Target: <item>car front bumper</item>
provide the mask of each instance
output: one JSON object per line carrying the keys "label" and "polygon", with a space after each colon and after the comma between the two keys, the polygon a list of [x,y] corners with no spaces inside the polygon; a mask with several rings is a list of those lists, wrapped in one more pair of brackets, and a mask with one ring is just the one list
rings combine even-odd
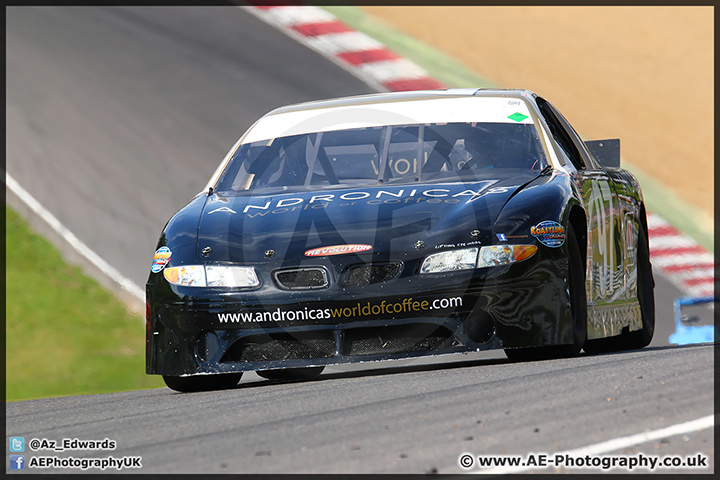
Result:
{"label": "car front bumper", "polygon": [[177,376],[344,364],[439,355],[499,348],[528,347],[572,343],[572,326],[566,280],[567,262],[558,249],[531,260],[501,267],[402,277],[386,283],[351,289],[338,287],[321,290],[281,291],[271,287],[245,292],[213,292],[209,289],[177,288],[162,280],[147,285],[148,316],[147,321],[147,373]]}

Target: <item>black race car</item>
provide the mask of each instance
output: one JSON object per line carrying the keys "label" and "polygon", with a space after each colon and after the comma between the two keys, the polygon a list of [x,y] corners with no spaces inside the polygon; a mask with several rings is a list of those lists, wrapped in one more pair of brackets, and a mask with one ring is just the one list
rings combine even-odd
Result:
{"label": "black race car", "polygon": [[511,360],[549,358],[647,346],[654,331],[654,283],[649,259],[646,214],[640,187],[632,174],[620,167],[619,140],[583,142],[562,115],[549,102],[527,90],[460,90],[374,94],[279,107],[261,118],[236,143],[203,190],[168,221],[160,237],[147,284],[147,374],[162,374],[168,387],[182,392],[235,386],[243,371],[253,370],[265,378],[312,378],[327,365],[395,359],[502,348]]}

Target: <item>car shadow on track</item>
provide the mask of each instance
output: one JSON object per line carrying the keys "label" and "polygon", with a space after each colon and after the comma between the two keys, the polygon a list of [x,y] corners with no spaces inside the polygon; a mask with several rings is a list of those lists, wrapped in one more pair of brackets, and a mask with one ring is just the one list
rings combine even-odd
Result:
{"label": "car shadow on track", "polygon": [[[382,361],[374,368],[342,372],[324,373],[311,380],[297,379],[267,380],[263,379],[253,382],[252,385],[264,384],[296,383],[344,378],[352,378],[399,374],[415,372],[423,372],[474,367],[510,364],[523,362],[514,362],[506,358],[483,358],[485,359],[461,360],[446,359],[441,363],[427,363],[412,365],[392,366],[392,361],[387,362],[388,366],[382,366]],[[643,351],[647,352],[704,347],[715,344],[705,343],[707,344],[675,345],[649,347],[633,350],[625,350],[592,355],[583,352],[575,358],[624,355],[631,354]],[[559,359],[546,359],[542,360],[535,360],[531,363],[550,361],[555,361]],[[245,385],[252,384],[248,381]],[[237,386],[242,387],[243,383]]]}
{"label": "car shadow on track", "polygon": [[[516,363],[504,357],[464,360],[442,359],[440,363],[425,363],[409,365],[391,366],[396,361],[378,362],[372,367],[349,371],[323,373],[312,379],[265,379],[258,376],[253,372],[247,372],[246,375],[253,375],[257,378],[244,378],[240,383],[228,390],[240,390],[250,388],[255,389],[270,386],[286,384],[314,382],[338,379],[358,378],[419,372],[426,372],[464,368],[490,366]],[[603,357],[634,354],[640,352],[658,352],[668,350],[701,348],[714,345],[718,342],[713,343],[648,347],[636,350],[626,350],[592,355],[582,352],[577,358]],[[553,361],[551,358],[547,360],[537,360],[529,363]],[[417,362],[430,359],[412,359]],[[350,364],[343,367],[353,366]]]}

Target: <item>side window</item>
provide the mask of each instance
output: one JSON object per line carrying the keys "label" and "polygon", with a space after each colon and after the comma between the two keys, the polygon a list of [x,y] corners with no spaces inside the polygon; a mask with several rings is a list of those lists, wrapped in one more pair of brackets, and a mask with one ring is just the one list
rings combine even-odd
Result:
{"label": "side window", "polygon": [[563,124],[564,119],[558,111],[548,102],[538,96],[537,103],[548,125],[555,140],[560,146],[577,170],[581,170],[586,168],[585,162],[577,147]]}

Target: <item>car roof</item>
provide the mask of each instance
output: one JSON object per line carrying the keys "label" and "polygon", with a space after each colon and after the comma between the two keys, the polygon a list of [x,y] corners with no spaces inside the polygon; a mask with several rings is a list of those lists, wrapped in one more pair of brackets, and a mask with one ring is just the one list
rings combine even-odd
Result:
{"label": "car roof", "polygon": [[[483,89],[449,89],[383,93],[363,95],[308,102],[277,108],[260,118],[240,139],[241,144],[270,140],[274,138],[335,130],[393,125],[425,123],[476,122],[533,123],[534,119],[532,100],[536,95],[529,90]],[[479,109],[477,101],[482,101],[485,106]]]}
{"label": "car roof", "polygon": [[268,112],[265,116],[294,112],[330,108],[352,106],[367,106],[397,102],[439,99],[440,98],[494,96],[523,98],[533,98],[537,96],[534,92],[524,89],[499,89],[477,88],[457,88],[442,90],[425,90],[394,92],[388,92],[342,97],[292,104],[280,107]]}

